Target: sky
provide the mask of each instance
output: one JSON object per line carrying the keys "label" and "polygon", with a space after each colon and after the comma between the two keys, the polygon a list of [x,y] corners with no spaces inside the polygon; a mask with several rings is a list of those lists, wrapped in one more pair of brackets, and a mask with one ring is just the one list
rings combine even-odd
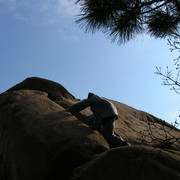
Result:
{"label": "sky", "polygon": [[173,68],[173,59],[179,56],[177,52],[170,52],[166,39],[159,40],[145,35],[139,36],[134,40],[122,45],[116,43],[112,43],[102,32],[96,32],[95,34],[87,33],[75,22],[79,13],[79,6],[74,4],[75,0],[0,0],[0,94],[20,82],[29,77],[39,77],[48,79],[57,82],[62,85],[72,94],[79,99],[86,99],[88,92],[92,92],[100,96],[120,102],[139,110],[147,112],[170,123],[179,120],[180,108],[179,104],[180,96],[168,87],[162,85],[162,78],[155,74],[156,67],[161,67],[164,72],[168,66]]}

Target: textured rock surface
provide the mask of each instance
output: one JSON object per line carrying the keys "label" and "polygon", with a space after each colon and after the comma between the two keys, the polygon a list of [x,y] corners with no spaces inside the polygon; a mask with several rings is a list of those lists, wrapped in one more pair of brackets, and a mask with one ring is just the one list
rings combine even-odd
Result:
{"label": "textured rock surface", "polygon": [[[158,140],[162,139],[171,138],[166,132],[170,131],[171,135],[175,137],[180,137],[180,130],[174,129],[171,125],[160,119],[152,115],[142,111],[136,109],[116,101],[110,100],[114,103],[118,110],[119,116],[116,122],[116,131],[119,135],[132,144],[142,144],[153,146],[161,146]],[[55,82],[48,80],[35,77],[31,77],[33,78],[28,78],[22,82],[9,89],[7,92],[10,92],[16,90],[20,90],[24,89],[31,90],[36,90],[46,92],[49,98],[61,106],[66,109],[75,103],[79,102],[80,100],[75,99],[75,97],[71,94],[61,85]],[[92,127],[87,117],[93,113],[87,108],[75,117],[80,120],[86,124]],[[175,143],[170,147],[168,144],[168,148],[180,149],[180,143]],[[150,130],[153,135],[158,139],[152,141],[152,136],[148,134]],[[147,136],[143,139],[142,134]]]}
{"label": "textured rock surface", "polygon": [[98,132],[93,130],[70,114],[65,111],[62,107],[47,98],[47,94],[39,91],[25,90],[16,91],[0,94],[0,155],[1,159],[0,166],[1,175],[0,179],[4,180],[9,179],[27,180],[54,179],[60,178],[65,179],[69,176],[74,168],[88,160],[95,154],[102,152],[109,147],[105,140]]}
{"label": "textured rock surface", "polygon": [[22,82],[18,84],[7,90],[7,92],[15,91],[20,90],[36,90],[40,91],[45,92],[48,94],[48,98],[54,101],[58,100],[62,100],[63,98],[74,99],[75,99],[73,95],[68,92],[63,86],[55,82],[46,79],[35,77],[31,77],[33,78],[28,78],[26,79]]}
{"label": "textured rock surface", "polygon": [[159,149],[155,149],[150,147],[140,146],[134,146],[132,147],[127,147],[115,148],[107,151],[98,156],[94,157],[91,161],[75,170],[71,180],[129,180],[180,180],[180,151],[166,151]]}
{"label": "textured rock surface", "polygon": [[[115,101],[111,101],[114,103],[118,110],[119,114],[118,121],[116,121],[116,131],[125,139],[133,144],[142,144],[142,132],[146,132],[144,133],[147,134],[147,141],[151,141],[152,140],[151,136],[146,131],[151,129],[152,132],[154,136],[158,139],[166,139],[167,133],[167,132],[171,130],[171,134],[176,137],[180,137],[180,130],[179,130],[175,128],[171,125],[160,119],[152,115],[142,111],[140,111],[124,104]],[[145,144],[148,145],[155,145],[159,143],[158,141],[154,141],[151,143],[146,142]],[[180,150],[180,143],[175,143],[174,146]]]}
{"label": "textured rock surface", "polygon": [[[118,179],[122,176],[122,180],[129,180],[133,179],[141,180],[148,179],[147,174],[149,173],[149,180],[154,180],[156,173],[158,178],[163,172],[168,177],[170,175],[176,179],[179,175],[179,153],[176,151],[167,152],[167,151],[152,149],[149,147],[135,146],[124,148],[120,148],[109,150],[109,146],[101,134],[95,130],[88,118],[92,113],[89,108],[85,109],[75,117],[65,110],[72,105],[80,101],[71,94],[61,85],[52,81],[40,78],[34,77],[28,78],[0,95],[0,180],[60,180],[58,179],[67,180],[72,174],[73,170],[80,166],[82,166],[74,172],[74,179],[80,178],[99,179],[104,171],[104,179]],[[155,137],[162,139],[167,136],[168,131],[176,137],[180,137],[180,131],[174,128],[169,124],[145,112],[137,110],[124,104],[110,100],[114,103],[118,110],[119,116],[116,122],[116,130],[124,139],[133,144],[145,144],[151,146],[157,145],[157,141],[150,142],[152,139],[148,132],[151,131]],[[180,142],[167,147],[169,148],[180,149]],[[142,137],[142,133],[146,134],[146,142]],[[95,155],[97,156],[92,161],[88,161]],[[140,166],[144,168],[144,173],[140,170]],[[148,172],[149,167],[153,173]],[[98,177],[95,175],[98,170]],[[88,164],[82,165],[87,162]],[[127,169],[131,169],[131,172]]]}

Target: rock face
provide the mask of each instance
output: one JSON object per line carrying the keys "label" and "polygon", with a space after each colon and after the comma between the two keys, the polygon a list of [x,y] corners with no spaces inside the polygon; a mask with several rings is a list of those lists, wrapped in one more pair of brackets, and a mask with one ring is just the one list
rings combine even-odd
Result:
{"label": "rock face", "polygon": [[96,157],[86,164],[76,169],[71,179],[72,180],[95,180],[93,179],[100,180],[121,180],[119,179],[126,180],[180,180],[180,152],[170,151],[166,151],[159,149],[155,149],[151,147],[139,146],[134,146],[132,147],[115,148],[107,151]]}
{"label": "rock face", "polygon": [[20,90],[36,90],[40,91],[45,92],[48,94],[48,98],[54,101],[62,100],[63,98],[74,99],[75,99],[73,95],[68,92],[63,86],[55,82],[45,79],[34,77],[30,78],[25,79],[23,82],[22,82],[14,86],[8,90],[6,91],[8,92]]}
{"label": "rock face", "polygon": [[90,159],[93,155],[107,150],[109,147],[105,140],[98,132],[93,130],[70,114],[65,111],[62,107],[47,98],[47,94],[39,91],[20,90],[12,92],[5,93],[0,96],[0,138],[1,136],[0,145],[0,155],[1,159],[0,166],[0,180],[39,180],[67,179],[74,168]]}
{"label": "rock face", "polygon": [[[109,150],[109,145],[101,134],[93,128],[91,123],[87,117],[93,113],[88,108],[84,110],[75,117],[65,110],[79,101],[62,86],[59,84],[49,80],[34,77],[28,78],[0,95],[0,180],[56,180],[60,179],[65,180],[69,179],[74,170],[73,179],[81,178],[98,179],[95,175],[97,166],[99,177],[103,171],[98,163],[99,162],[103,163],[103,168],[107,176],[102,179],[108,179],[108,177],[113,180],[118,179],[117,177],[122,177],[122,180],[126,180],[125,175],[120,176],[119,172],[127,171],[124,167],[129,167],[134,170],[138,177],[142,177],[146,177],[146,170],[143,176],[143,171],[136,169],[137,163],[139,160],[144,167],[147,159],[148,167],[158,167],[160,172],[169,168],[172,169],[173,177],[179,177],[178,171],[180,170],[171,164],[176,163],[179,168],[179,153],[175,151],[168,152],[162,151],[161,156],[157,156],[156,150],[145,147],[134,146],[127,148],[119,148]],[[147,113],[140,111],[121,103],[110,100],[114,103],[118,110],[119,114],[118,121],[116,121],[116,131],[126,140],[132,144],[140,145],[144,144],[150,146],[157,146],[158,140],[169,137],[168,131],[175,137],[180,137],[180,131],[174,128],[169,124]],[[180,149],[179,141],[169,145],[168,148]],[[108,168],[112,165],[113,171],[112,179],[107,173],[111,173]],[[146,157],[147,151],[152,151],[153,157],[158,157],[154,159],[150,156]],[[167,161],[163,159],[166,155],[170,158]],[[95,160],[89,160],[96,154]],[[153,139],[150,134],[151,133],[157,138]],[[79,170],[75,170],[78,166],[82,166]],[[135,179],[131,175],[128,180]],[[113,164],[114,159],[120,159]],[[166,166],[161,166],[164,161]],[[89,161],[89,164],[83,164]],[[92,172],[93,176],[89,176]],[[109,161],[106,161],[107,157]]]}
{"label": "rock face", "polygon": [[[153,146],[161,146],[160,140],[167,139],[173,137],[180,137],[180,130],[179,130],[175,128],[171,125],[160,119],[152,115],[142,111],[137,110],[124,104],[115,101],[111,101],[114,103],[118,110],[119,116],[118,115],[118,120],[116,123],[116,131],[125,139],[129,142],[133,144],[142,144]],[[178,143],[174,143],[174,148],[180,150],[180,142]],[[169,134],[166,132],[170,132]]]}

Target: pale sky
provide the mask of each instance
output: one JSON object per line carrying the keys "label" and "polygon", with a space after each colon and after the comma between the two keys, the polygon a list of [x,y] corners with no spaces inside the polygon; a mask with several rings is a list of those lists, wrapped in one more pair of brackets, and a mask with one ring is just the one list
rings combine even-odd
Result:
{"label": "pale sky", "polygon": [[175,121],[178,117],[180,108],[179,104],[180,96],[167,87],[161,85],[162,81],[160,76],[155,75],[156,66],[161,67],[165,71],[167,65],[173,67],[173,59],[178,57],[178,52],[170,52],[166,39],[160,40],[144,35],[144,37],[138,37],[134,40],[129,42],[124,45],[119,45],[110,41],[105,35],[100,32],[93,34],[88,34],[75,23],[76,16],[79,12],[79,7],[75,5],[73,0],[0,0],[0,59],[1,63],[0,70],[0,94],[28,77],[34,76],[48,79],[59,83],[77,98],[82,99],[86,98],[89,91],[104,97],[121,102],[139,110],[147,112],[170,123]]}

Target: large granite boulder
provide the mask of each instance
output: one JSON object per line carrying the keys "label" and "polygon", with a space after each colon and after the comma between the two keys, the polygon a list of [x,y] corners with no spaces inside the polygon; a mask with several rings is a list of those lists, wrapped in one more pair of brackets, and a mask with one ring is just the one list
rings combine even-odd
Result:
{"label": "large granite boulder", "polygon": [[100,155],[95,157],[90,161],[82,166],[77,168],[74,172],[70,180],[130,180],[180,180],[180,152],[171,150],[167,151],[160,149],[150,147],[142,146],[133,146],[131,147],[126,147],[116,148],[108,150]]}
{"label": "large granite boulder", "polygon": [[88,126],[77,119],[59,105],[49,99],[47,93],[33,90],[18,90],[20,91],[7,92],[0,95],[0,171],[0,180],[43,180],[66,179],[70,176],[74,168],[89,160],[94,155],[102,152],[108,149],[109,147],[102,135],[88,127]]}
{"label": "large granite boulder", "polygon": [[[142,111],[136,109],[122,103],[115,101],[109,100],[114,103],[118,110],[119,115],[116,123],[115,130],[121,137],[127,141],[132,144],[141,144],[159,147],[166,146],[162,148],[167,148],[180,149],[180,142],[175,139],[176,137],[180,138],[180,130],[175,128],[170,124],[152,115]],[[48,96],[48,98],[60,105],[62,107],[66,109],[71,106],[71,105],[80,101],[79,99],[75,99],[75,97],[70,93],[61,85],[55,82],[45,79],[34,77],[26,79],[22,82],[7,90],[7,92],[15,91],[24,89],[29,90],[36,90],[46,92]],[[89,107],[80,113],[76,115],[76,118],[83,122],[93,129],[92,124],[87,117],[92,114]],[[171,139],[170,141],[166,141],[167,139]]]}
{"label": "large granite boulder", "polygon": [[[154,180],[156,173],[158,178],[163,172],[168,177],[168,172],[173,178],[179,177],[179,152],[171,150],[165,151],[161,149],[155,149],[160,145],[164,145],[163,149],[171,148],[176,150],[180,149],[180,131],[164,121],[145,112],[137,110],[124,104],[110,100],[114,103],[118,110],[119,116],[116,122],[116,132],[133,145],[141,145],[124,148],[110,149],[109,145],[103,137],[95,128],[88,118],[92,113],[89,107],[74,116],[65,110],[72,105],[80,101],[71,94],[62,86],[55,82],[40,78],[35,77],[28,78],[0,95],[0,180],[58,180],[60,179],[65,180],[69,179],[73,171],[77,168],[73,175],[73,179],[82,178],[97,179],[101,176],[105,179],[111,178],[124,180],[131,179],[131,174],[129,174],[128,168],[132,171],[132,177],[136,175],[135,179],[140,180],[144,178],[148,180],[148,176],[140,170],[141,165],[147,173],[150,168],[154,175],[149,175],[149,180]],[[141,146],[143,144],[150,146],[154,146],[153,148]],[[95,155],[96,157],[91,162],[90,159]],[[170,143],[165,143],[168,138]],[[102,176],[103,171],[106,176]]]}

